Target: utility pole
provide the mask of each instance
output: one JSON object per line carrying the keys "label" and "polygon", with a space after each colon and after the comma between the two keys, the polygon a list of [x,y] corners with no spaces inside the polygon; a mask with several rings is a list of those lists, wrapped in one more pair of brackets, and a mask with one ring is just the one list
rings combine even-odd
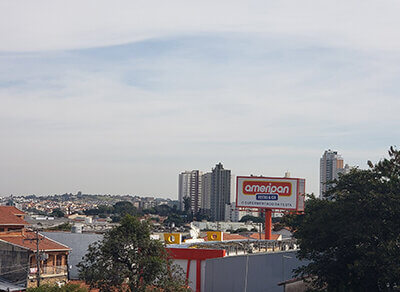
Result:
{"label": "utility pole", "polygon": [[36,239],[35,237],[36,243],[36,252],[37,270],[37,287],[40,287],[40,260],[39,247],[40,237],[39,239],[38,229],[36,229],[35,236],[36,234]]}
{"label": "utility pole", "polygon": [[31,238],[25,239],[23,240],[29,240],[30,242],[35,241],[36,241],[36,260],[37,270],[36,274],[37,282],[37,287],[41,286],[40,285],[40,255],[39,246],[40,240],[41,240],[39,236],[38,229],[36,229],[35,232],[35,238]]}

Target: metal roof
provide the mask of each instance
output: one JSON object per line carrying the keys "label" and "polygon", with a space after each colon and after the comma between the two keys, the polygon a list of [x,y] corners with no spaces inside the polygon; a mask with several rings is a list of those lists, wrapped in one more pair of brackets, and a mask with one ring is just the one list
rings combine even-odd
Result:
{"label": "metal roof", "polygon": [[9,292],[16,291],[25,291],[26,288],[24,286],[20,286],[9,282],[3,279],[0,279],[0,291],[11,291]]}

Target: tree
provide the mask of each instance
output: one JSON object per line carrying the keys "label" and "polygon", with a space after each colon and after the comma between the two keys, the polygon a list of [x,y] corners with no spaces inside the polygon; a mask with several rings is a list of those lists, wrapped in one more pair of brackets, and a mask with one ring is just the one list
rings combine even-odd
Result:
{"label": "tree", "polygon": [[312,276],[314,286],[316,290],[341,291],[391,291],[400,285],[400,219],[400,152],[392,147],[389,151],[389,159],[384,159],[374,165],[369,161],[370,170],[352,169],[350,173],[339,177],[334,186],[327,194],[327,199],[318,199],[312,196],[307,200],[304,215],[287,215],[283,221],[291,227],[300,246],[299,258],[311,261],[297,270],[298,274],[304,276]]}
{"label": "tree", "polygon": [[51,215],[55,217],[59,217],[60,218],[65,216],[64,212],[59,208],[54,209],[51,214]]}
{"label": "tree", "polygon": [[116,290],[133,291],[145,291],[151,289],[166,291],[186,291],[184,278],[181,272],[176,266],[171,263],[166,250],[160,241],[150,239],[150,233],[151,229],[149,223],[145,221],[140,222],[137,218],[127,215],[121,220],[121,224],[105,234],[104,239],[100,242],[95,243],[89,246],[88,252],[85,256],[82,262],[78,264],[81,278],[85,280],[91,287],[100,289],[100,291],[112,291]]}
{"label": "tree", "polygon": [[246,232],[250,231],[246,228],[242,228],[244,227],[240,228],[239,228],[231,232],[232,233],[238,233]]}
{"label": "tree", "polygon": [[[174,214],[172,214],[168,216],[168,217],[164,222],[164,224],[169,224],[174,223],[174,225],[178,227],[184,225],[186,221],[182,215]],[[184,216],[186,216],[185,214]]]}
{"label": "tree", "polygon": [[184,210],[186,214],[189,214],[190,213],[191,205],[190,197],[188,196],[183,198]]}
{"label": "tree", "polygon": [[113,213],[114,209],[112,206],[103,205],[99,205],[97,208],[93,209],[89,209],[84,211],[84,214],[87,215],[108,215]]}
{"label": "tree", "polygon": [[124,216],[129,215],[134,216],[138,215],[138,211],[136,207],[134,207],[132,203],[128,201],[122,201],[115,203],[113,206],[113,214],[111,217],[113,222],[119,222]]}
{"label": "tree", "polygon": [[63,223],[59,225],[52,227],[48,228],[49,230],[64,231],[71,231],[72,227],[72,225],[70,223],[66,222],[64,223]]}
{"label": "tree", "polygon": [[187,216],[186,219],[187,222],[191,222],[193,218],[193,213],[191,209],[191,200],[189,196],[183,198],[184,207],[184,211]]}
{"label": "tree", "polygon": [[119,215],[122,217],[128,214],[133,216],[137,214],[137,210],[136,207],[134,207],[132,203],[128,201],[121,201],[116,203],[115,203],[113,207],[114,209],[114,213]]}
{"label": "tree", "polygon": [[256,217],[251,215],[246,215],[242,217],[239,222],[246,222],[251,221],[255,223],[264,223],[265,221],[264,219],[260,217]]}

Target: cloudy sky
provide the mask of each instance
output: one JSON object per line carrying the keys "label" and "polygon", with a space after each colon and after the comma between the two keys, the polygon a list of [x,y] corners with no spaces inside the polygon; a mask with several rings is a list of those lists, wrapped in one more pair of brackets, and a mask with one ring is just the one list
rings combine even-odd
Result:
{"label": "cloudy sky", "polygon": [[36,194],[40,195],[71,192],[150,195],[177,198],[177,176],[180,171],[194,169],[209,170],[220,161],[236,175],[282,176],[287,170],[295,177],[307,178],[307,192],[319,193],[319,159],[325,149],[333,149],[341,152],[347,163],[365,168],[367,159],[375,161],[384,157],[389,146],[397,144],[400,131],[400,32],[400,1],[354,1],[350,0],[324,1],[319,0],[245,1],[226,0],[112,1],[2,0],[0,8],[0,195]]}

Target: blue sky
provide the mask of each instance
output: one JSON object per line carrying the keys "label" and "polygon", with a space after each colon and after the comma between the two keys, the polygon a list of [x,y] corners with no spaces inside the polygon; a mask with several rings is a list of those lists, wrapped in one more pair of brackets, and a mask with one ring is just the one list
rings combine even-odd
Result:
{"label": "blue sky", "polygon": [[343,1],[322,4],[318,1],[288,1],[210,2],[171,1],[167,7],[163,1],[149,1],[144,4],[134,1],[109,2],[43,1],[5,1],[0,4],[0,108],[0,195],[19,194],[48,194],[70,192],[151,195],[177,198],[177,173],[191,169],[209,170],[220,161],[236,175],[282,176],[288,169],[293,176],[307,178],[307,191],[318,193],[319,159],[325,149],[334,149],[343,154],[345,162],[365,168],[367,159],[375,161],[385,156],[389,145],[396,145],[399,134],[400,46],[396,9],[400,5],[393,1]]}

